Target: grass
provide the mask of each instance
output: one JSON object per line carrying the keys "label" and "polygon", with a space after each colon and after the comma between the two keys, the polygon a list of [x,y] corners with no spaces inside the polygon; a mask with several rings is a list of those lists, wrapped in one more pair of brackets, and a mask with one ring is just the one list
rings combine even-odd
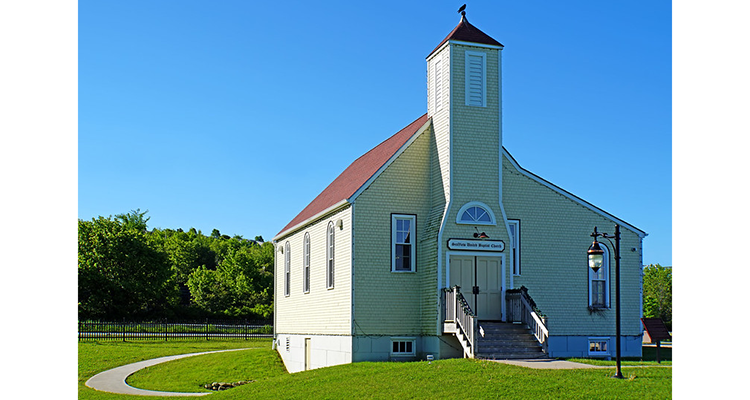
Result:
{"label": "grass", "polygon": [[[633,358],[623,357],[621,365],[624,366],[672,366],[672,348],[662,347],[659,352],[661,363],[657,363],[656,358],[656,347],[642,347],[642,358]],[[613,360],[591,359],[582,359],[574,358],[569,360],[572,361],[594,365],[615,366],[616,362],[613,357]]]}
{"label": "grass", "polygon": [[[270,351],[271,341],[266,339],[263,340],[235,340],[221,341],[217,340],[205,341],[129,342],[79,342],[78,347],[78,387],[79,399],[95,399],[99,400],[136,398],[132,396],[112,394],[94,390],[85,386],[85,382],[94,375],[100,372],[119,366],[149,359],[172,355],[218,350],[244,348],[255,348]],[[171,375],[169,379],[182,382],[182,371],[175,375]],[[151,397],[156,400],[162,397]],[[206,356],[195,356],[201,358]]]}
{"label": "grass", "polygon": [[132,396],[101,393],[85,387],[84,382],[96,373],[123,364],[167,355],[232,348],[254,347],[250,350],[191,357],[153,366],[136,373],[127,380],[131,385],[150,390],[203,391],[199,385],[214,381],[226,381],[255,380],[253,383],[210,395],[210,400],[259,398],[263,399],[354,398],[523,398],[608,399],[619,398],[664,399],[671,398],[672,368],[653,368],[648,365],[623,369],[626,380],[611,379],[614,369],[537,370],[486,361],[458,359],[423,362],[367,362],[343,365],[287,375],[277,353],[272,350],[268,340],[251,341],[171,343],[79,343],[79,399],[137,399]]}

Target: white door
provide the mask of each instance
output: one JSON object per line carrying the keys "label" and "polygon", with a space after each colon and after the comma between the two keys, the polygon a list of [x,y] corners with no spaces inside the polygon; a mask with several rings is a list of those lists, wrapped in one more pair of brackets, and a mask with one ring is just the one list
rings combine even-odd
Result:
{"label": "white door", "polygon": [[[502,300],[501,257],[450,255],[450,286],[458,285],[463,295],[480,320],[502,320]],[[472,289],[475,284],[479,287],[479,293],[475,296]]]}

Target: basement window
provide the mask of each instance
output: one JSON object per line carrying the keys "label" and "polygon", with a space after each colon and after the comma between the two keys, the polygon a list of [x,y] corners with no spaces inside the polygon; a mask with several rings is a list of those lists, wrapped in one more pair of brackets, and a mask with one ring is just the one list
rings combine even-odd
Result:
{"label": "basement window", "polygon": [[415,342],[414,338],[391,338],[391,356],[415,356]]}
{"label": "basement window", "polygon": [[588,354],[591,356],[595,356],[610,355],[609,348],[609,338],[589,338],[589,349]]}

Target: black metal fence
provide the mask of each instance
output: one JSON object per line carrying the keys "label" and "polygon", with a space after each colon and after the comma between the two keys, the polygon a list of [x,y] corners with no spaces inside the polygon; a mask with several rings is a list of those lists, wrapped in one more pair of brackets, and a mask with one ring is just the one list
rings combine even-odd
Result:
{"label": "black metal fence", "polygon": [[127,321],[120,322],[106,321],[78,321],[78,341],[123,340],[200,340],[223,339],[246,339],[271,338],[273,334],[272,321],[223,321],[209,320],[184,322],[186,321],[143,321],[139,322]]}

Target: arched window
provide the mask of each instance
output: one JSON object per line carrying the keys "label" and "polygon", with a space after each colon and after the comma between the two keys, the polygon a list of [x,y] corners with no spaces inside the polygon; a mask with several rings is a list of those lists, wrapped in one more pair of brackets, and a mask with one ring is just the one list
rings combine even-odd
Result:
{"label": "arched window", "polygon": [[594,308],[609,308],[609,264],[610,257],[608,248],[603,243],[599,242],[600,247],[604,251],[602,267],[596,272],[587,267],[589,276],[589,307]]}
{"label": "arched window", "polygon": [[328,290],[334,287],[334,249],[335,242],[334,223],[330,222],[327,227],[326,260],[327,268],[326,281]]}
{"label": "arched window", "polygon": [[496,221],[493,211],[485,204],[480,202],[474,201],[465,204],[458,212],[456,222],[460,224],[485,225],[496,225]]}
{"label": "arched window", "polygon": [[291,276],[290,267],[290,246],[289,242],[285,242],[284,255],[284,292],[285,296],[289,296],[290,294],[291,279],[290,274]]}
{"label": "arched window", "polygon": [[307,231],[304,236],[303,243],[303,293],[310,293],[310,235]]}

